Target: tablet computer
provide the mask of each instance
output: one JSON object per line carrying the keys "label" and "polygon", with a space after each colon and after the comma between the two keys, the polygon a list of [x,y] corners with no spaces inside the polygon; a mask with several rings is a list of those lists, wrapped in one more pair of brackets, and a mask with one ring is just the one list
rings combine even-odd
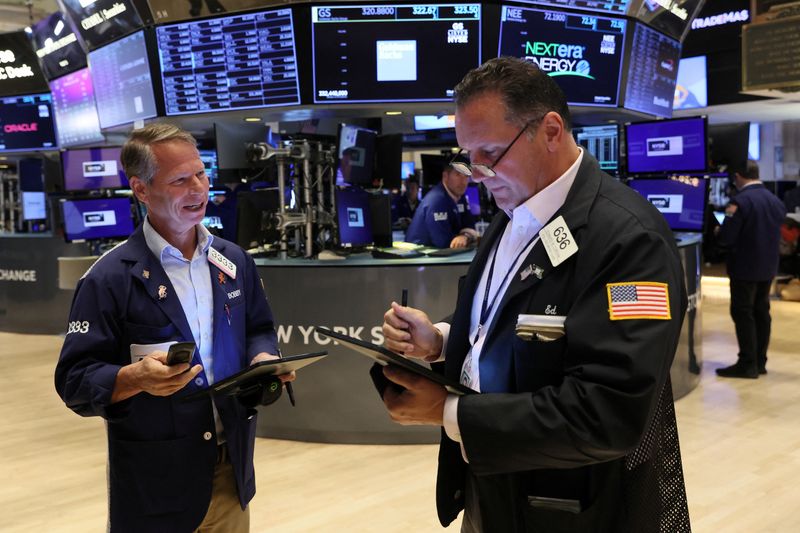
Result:
{"label": "tablet computer", "polygon": [[424,377],[445,387],[448,392],[459,395],[476,394],[477,392],[430,369],[407,358],[390,351],[384,347],[321,327],[315,327],[316,331],[335,340],[353,350],[372,359],[381,365],[392,364]]}
{"label": "tablet computer", "polygon": [[294,371],[318,361],[327,356],[327,351],[309,353],[283,357],[279,359],[258,362],[213,384],[209,387],[192,393],[183,398],[183,401],[191,401],[207,395],[235,395],[258,379],[268,375],[280,375]]}

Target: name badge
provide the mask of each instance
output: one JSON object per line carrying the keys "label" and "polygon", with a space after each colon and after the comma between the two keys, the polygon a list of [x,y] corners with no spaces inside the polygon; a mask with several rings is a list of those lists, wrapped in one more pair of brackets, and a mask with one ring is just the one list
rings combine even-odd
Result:
{"label": "name badge", "polygon": [[578,247],[563,217],[564,216],[560,216],[542,229],[539,234],[552,265],[557,266],[570,257],[578,251]]}
{"label": "name badge", "polygon": [[213,264],[232,279],[236,279],[236,265],[218,251],[212,247],[210,247],[208,253],[208,261]]}

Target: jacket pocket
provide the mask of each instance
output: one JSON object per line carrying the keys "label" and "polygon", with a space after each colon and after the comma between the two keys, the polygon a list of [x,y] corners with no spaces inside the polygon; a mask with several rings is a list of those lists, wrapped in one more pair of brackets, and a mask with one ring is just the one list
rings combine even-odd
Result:
{"label": "jacket pocket", "polygon": [[124,325],[128,344],[155,344],[175,340],[180,340],[181,335],[177,328],[171,323],[164,325],[156,325],[140,324],[126,321]]}

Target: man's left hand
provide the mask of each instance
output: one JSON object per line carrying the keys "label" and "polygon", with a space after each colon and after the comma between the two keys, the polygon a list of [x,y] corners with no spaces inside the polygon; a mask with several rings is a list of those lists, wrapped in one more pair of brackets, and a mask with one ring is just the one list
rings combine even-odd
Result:
{"label": "man's left hand", "polygon": [[[270,354],[265,352],[261,352],[255,356],[252,360],[250,364],[251,366],[259,362],[277,359],[281,359],[279,356]],[[290,382],[296,380],[296,374],[293,370],[292,372],[286,374],[282,374],[277,376],[282,382]]]}
{"label": "man's left hand", "polygon": [[405,389],[401,391],[388,386],[382,398],[393,421],[403,425],[443,425],[444,404],[448,394],[445,388],[423,377],[391,365],[386,365],[383,369],[383,373],[389,380]]}

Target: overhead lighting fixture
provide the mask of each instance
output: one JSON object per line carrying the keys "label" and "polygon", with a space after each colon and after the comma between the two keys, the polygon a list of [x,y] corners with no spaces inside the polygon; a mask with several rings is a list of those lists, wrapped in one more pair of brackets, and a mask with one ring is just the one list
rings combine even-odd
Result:
{"label": "overhead lighting fixture", "polygon": [[247,117],[243,119],[246,122],[261,122],[261,119],[258,117]]}
{"label": "overhead lighting fixture", "polygon": [[401,111],[386,111],[385,114],[389,116],[393,116],[402,115],[403,112]]}

